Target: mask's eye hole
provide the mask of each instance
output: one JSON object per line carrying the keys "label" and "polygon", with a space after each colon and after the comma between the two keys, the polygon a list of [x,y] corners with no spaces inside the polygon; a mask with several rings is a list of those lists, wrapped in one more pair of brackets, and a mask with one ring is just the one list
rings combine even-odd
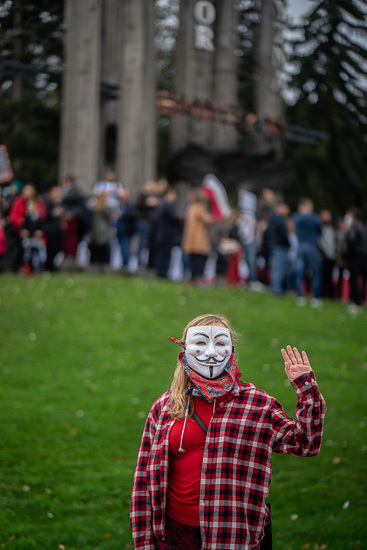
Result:
{"label": "mask's eye hole", "polygon": [[199,341],[195,343],[197,344],[195,345],[200,346],[206,346],[206,342],[202,341]]}
{"label": "mask's eye hole", "polygon": [[226,345],[224,342],[216,342],[216,346],[223,347]]}

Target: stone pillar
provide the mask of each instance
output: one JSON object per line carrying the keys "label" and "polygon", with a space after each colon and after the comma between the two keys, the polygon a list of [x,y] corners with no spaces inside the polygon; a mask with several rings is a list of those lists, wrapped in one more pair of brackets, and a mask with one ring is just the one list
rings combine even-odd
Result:
{"label": "stone pillar", "polygon": [[147,179],[155,178],[155,105],[154,26],[153,2],[142,0],[125,0],[122,4],[122,42],[120,72],[120,94],[118,128],[119,135],[118,144],[117,172],[122,183],[133,190],[139,189]]}
{"label": "stone pillar", "polygon": [[[194,99],[211,102],[218,107],[230,105],[236,107],[238,102],[237,95],[237,86],[238,76],[235,52],[237,40],[237,13],[235,0],[224,0],[208,1],[186,0],[180,3],[180,24],[177,41],[176,52],[176,70],[175,91],[190,100]],[[196,119],[187,115],[175,116],[172,123],[172,145],[174,150],[180,149],[190,142],[211,146],[223,149],[230,149],[236,146],[237,134],[235,129],[216,126],[207,120]]]}
{"label": "stone pillar", "polygon": [[[284,84],[282,72],[282,68],[285,61],[285,56],[283,50],[283,32],[285,24],[284,11],[284,0],[269,0],[262,3],[261,14],[260,30],[257,53],[257,76],[255,94],[256,113],[260,119],[270,118],[274,120],[280,120],[283,112],[283,103],[280,94],[281,89]],[[257,153],[265,153],[272,149],[279,149],[280,145],[279,139],[275,138],[269,140],[259,134],[255,139],[255,149]]]}
{"label": "stone pillar", "polygon": [[99,152],[101,53],[101,0],[65,0],[65,22],[66,30],[65,53],[65,67],[64,72],[61,129],[60,178],[64,178],[66,174],[72,173],[82,180],[85,189],[91,190],[98,176]]}
{"label": "stone pillar", "polygon": [[[215,31],[216,53],[214,63],[214,103],[220,106],[238,106],[238,57],[235,53],[238,48],[238,35],[237,30],[239,14],[235,0],[217,0],[216,5],[217,14]],[[237,133],[234,128],[214,125],[212,129],[213,131],[213,143],[216,148],[221,149],[236,149],[237,145]]]}
{"label": "stone pillar", "polygon": [[[61,147],[60,156],[60,180],[68,173],[73,173],[83,181],[86,189],[91,190],[96,182],[108,168],[115,169],[119,180],[132,189],[139,189],[147,179],[154,179],[156,171],[155,75],[154,32],[154,2],[143,0],[65,0],[65,24],[66,28]],[[108,89],[117,97],[111,98],[101,93],[101,83],[118,87]],[[106,140],[111,139],[111,131],[114,151],[106,151]]]}

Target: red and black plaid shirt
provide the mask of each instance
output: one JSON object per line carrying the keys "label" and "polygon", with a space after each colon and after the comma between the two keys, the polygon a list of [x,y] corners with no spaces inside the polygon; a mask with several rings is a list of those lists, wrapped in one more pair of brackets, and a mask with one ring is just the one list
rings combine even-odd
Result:
{"label": "red and black plaid shirt", "polygon": [[[239,382],[218,406],[209,425],[203,459],[200,495],[200,524],[203,550],[252,550],[257,548],[263,536],[264,527],[269,518],[265,500],[268,494],[271,478],[271,452],[284,453],[299,456],[315,456],[320,450],[326,404],[318,389],[314,375],[310,373],[301,376],[292,382],[298,398],[296,410],[297,422],[287,416],[276,399],[251,384]],[[155,538],[165,539],[165,515],[169,462],[169,432],[175,420],[168,414],[169,390],[155,401],[147,419],[138,456],[133,485],[130,517],[135,549],[155,550]]]}

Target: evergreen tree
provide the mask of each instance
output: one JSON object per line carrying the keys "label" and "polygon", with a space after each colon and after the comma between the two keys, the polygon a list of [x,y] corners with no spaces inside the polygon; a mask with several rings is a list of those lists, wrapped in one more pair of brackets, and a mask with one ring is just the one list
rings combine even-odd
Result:
{"label": "evergreen tree", "polygon": [[50,184],[55,184],[57,180],[58,149],[59,143],[59,122],[63,31],[62,27],[63,9],[63,0],[28,2],[24,0],[7,0],[0,3],[0,142],[7,145],[16,178],[26,181],[33,181],[40,190]]}
{"label": "evergreen tree", "polygon": [[356,205],[364,208],[367,214],[367,109],[367,4],[366,0],[317,0],[301,26],[293,28],[299,37],[293,41],[293,52],[291,59],[296,69],[291,81],[296,99],[295,104],[288,109],[288,122],[307,128],[326,132],[327,138],[316,146],[288,141],[287,151],[294,159],[296,178],[287,189],[288,199],[296,199],[301,194],[309,195],[314,199],[317,208],[328,207],[341,216],[349,206]]}

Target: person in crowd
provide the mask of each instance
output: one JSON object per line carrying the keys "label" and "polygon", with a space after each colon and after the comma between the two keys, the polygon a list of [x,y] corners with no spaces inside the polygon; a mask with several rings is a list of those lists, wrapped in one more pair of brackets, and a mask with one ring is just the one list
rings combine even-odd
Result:
{"label": "person in crowd", "polygon": [[169,187],[169,185],[167,179],[163,177],[160,177],[155,183],[155,191],[156,197],[157,195],[161,202],[164,200],[165,194]]}
{"label": "person in crowd", "polygon": [[120,199],[120,211],[116,226],[117,239],[121,250],[123,271],[127,270],[129,266],[131,251],[131,241],[136,229],[136,216],[135,205],[131,198],[130,190],[125,189],[123,194]]}
{"label": "person in crowd", "polygon": [[148,268],[155,270],[156,266],[156,255],[157,251],[156,244],[156,213],[161,204],[164,202],[164,194],[168,187],[168,181],[164,178],[160,178],[153,183],[152,192],[153,190],[153,197],[155,200],[155,205],[152,218],[150,232],[149,254],[148,259]]}
{"label": "person in crowd", "polygon": [[0,210],[0,274],[3,270],[4,272],[6,262],[5,260],[6,256],[7,244],[5,231],[5,227],[6,221]]}
{"label": "person in crowd", "polygon": [[110,246],[109,255],[111,268],[115,265],[116,258],[120,251],[120,244],[118,240],[116,227],[117,221],[120,215],[120,208],[122,199],[126,188],[117,179],[116,173],[112,170],[108,170],[105,175],[104,179],[96,183],[93,189],[93,196],[97,197],[104,193],[106,200],[106,205],[110,210]]}
{"label": "person in crowd", "polygon": [[215,274],[215,278],[217,286],[224,286],[226,283],[226,278],[229,262],[229,258],[234,251],[234,246],[232,249],[232,241],[229,237],[228,233],[225,229],[218,231],[218,236],[215,248],[216,255]]}
{"label": "person in crowd", "polygon": [[65,228],[64,233],[64,245],[63,243],[65,258],[63,268],[73,267],[75,263],[78,245],[83,236],[89,231],[91,222],[90,213],[86,204],[86,199],[81,190],[81,186],[77,178],[73,175],[69,175],[64,178],[62,189],[62,206],[64,209]]}
{"label": "person in crowd", "polygon": [[276,199],[274,191],[268,188],[264,188],[261,193],[258,205],[257,214],[256,216],[258,221],[262,220],[269,221],[274,209],[276,203]]}
{"label": "person in crowd", "polygon": [[203,276],[207,259],[211,251],[211,242],[209,232],[209,228],[214,221],[207,209],[207,199],[200,190],[192,192],[190,199],[190,204],[187,209],[185,217],[182,244],[182,249],[183,253],[189,256],[191,276],[191,281],[194,285],[200,283]]}
{"label": "person in crowd", "polygon": [[9,186],[3,189],[2,195],[1,210],[4,217],[8,216],[11,208],[17,198],[21,194],[23,187],[23,183],[19,180],[13,180]]}
{"label": "person in crowd", "polygon": [[106,192],[101,192],[96,198],[92,208],[92,212],[91,227],[88,246],[90,251],[90,263],[93,271],[96,269],[104,270],[109,263],[110,257],[110,245],[111,231],[110,227],[111,219],[111,210],[108,205],[108,198]]}
{"label": "person in crowd", "polygon": [[139,451],[133,482],[130,516],[131,528],[136,550],[188,550],[232,548],[261,549],[265,534],[270,515],[266,500],[271,480],[272,452],[301,456],[315,456],[320,452],[326,403],[319,391],[307,354],[289,346],[281,350],[286,375],[297,396],[296,421],[286,414],[277,400],[248,382],[242,382],[234,347],[234,334],[228,319],[220,315],[204,314],[190,321],[184,330],[181,340],[170,339],[182,347],[170,390],[161,395],[153,404],[146,422]]}
{"label": "person in crowd", "polygon": [[155,182],[151,181],[145,182],[145,184],[141,193],[137,196],[136,203],[137,231],[139,239],[138,250],[138,265],[144,267],[148,266],[153,221],[156,209],[158,208],[160,201],[154,191],[155,187]]}
{"label": "person in crowd", "polygon": [[295,231],[294,222],[292,218],[288,217],[286,221],[287,227],[287,231],[289,243],[288,256],[289,267],[288,280],[288,290],[293,292],[296,288],[296,280],[297,266],[298,244],[298,239]]}
{"label": "person in crowd", "polygon": [[257,260],[257,278],[260,283],[265,287],[269,287],[271,282],[271,250],[268,235],[268,221],[263,220],[257,220],[255,228],[255,236]]}
{"label": "person in crowd", "polygon": [[323,304],[320,299],[321,283],[321,259],[318,245],[319,237],[321,233],[321,223],[318,217],[314,212],[313,202],[307,198],[301,198],[298,204],[298,211],[293,217],[296,233],[298,240],[298,248],[296,281],[297,303],[300,305],[304,305],[306,301],[303,290],[303,284],[307,273],[311,275],[313,297],[311,301],[312,307],[319,307]]}
{"label": "person in crowd", "polygon": [[276,197],[274,191],[268,188],[264,188],[261,193],[259,199],[256,217],[257,219],[255,230],[255,237],[257,241],[257,248],[258,254],[261,259],[261,268],[256,276],[262,285],[269,286],[271,279],[271,246],[269,240],[268,225],[276,203]]}
{"label": "person in crowd", "polygon": [[21,193],[14,201],[10,209],[9,215],[9,219],[12,225],[14,239],[13,244],[14,249],[13,254],[13,261],[12,265],[13,271],[17,272],[23,266],[23,250],[20,233],[26,217],[26,209],[28,201],[34,199],[36,202],[39,215],[42,222],[46,217],[46,212],[44,204],[41,198],[37,196],[35,185],[28,183],[23,186]]}
{"label": "person in crowd", "polygon": [[346,216],[339,217],[336,226],[337,251],[336,260],[336,266],[338,270],[337,291],[337,299],[345,299],[347,293],[349,298],[349,291],[348,287],[349,283],[348,258],[347,244],[346,239],[346,234],[350,226],[350,219]]}
{"label": "person in crowd", "polygon": [[106,206],[110,209],[113,215],[115,210],[118,215],[120,207],[120,201],[124,193],[124,187],[121,183],[117,181],[116,173],[111,170],[106,172],[104,179],[96,183],[93,189],[93,196],[100,196],[104,194],[106,202]]}
{"label": "person in crowd", "polygon": [[216,265],[216,284],[222,285],[227,284],[230,286],[237,286],[240,282],[239,266],[242,255],[242,248],[239,235],[239,229],[238,225],[239,213],[238,209],[233,209],[230,218],[221,224],[221,227],[218,232],[218,237],[216,245],[216,252],[217,256]]}
{"label": "person in crowd", "polygon": [[367,231],[365,226],[362,221],[361,211],[358,208],[354,207],[348,210],[345,217],[345,222],[347,228],[345,238],[347,249],[347,263],[350,274],[350,295],[351,303],[348,309],[352,312],[359,312],[365,301],[366,297],[367,267]]}
{"label": "person in crowd", "polygon": [[335,265],[337,253],[337,240],[336,231],[333,225],[331,212],[325,208],[319,215],[322,226],[318,243],[321,254],[322,266],[321,297],[330,299],[334,298],[333,272]]}
{"label": "person in crowd", "polygon": [[290,211],[288,205],[284,203],[280,203],[276,205],[268,223],[268,234],[271,251],[271,282],[272,290],[275,295],[281,295],[285,290],[289,288],[289,280],[288,280],[290,269],[288,251],[289,253],[290,244],[288,236],[287,219]]}
{"label": "person in crowd", "polygon": [[32,197],[27,199],[25,207],[25,215],[20,227],[20,234],[22,250],[22,260],[23,264],[22,268],[24,273],[28,275],[43,271],[46,259],[46,248],[44,240],[43,223],[44,225],[44,217],[41,215],[37,199]]}
{"label": "person in crowd", "polygon": [[27,202],[31,199],[36,199],[40,215],[44,219],[46,214],[44,204],[41,198],[38,197],[36,198],[36,189],[34,185],[30,183],[28,183],[23,186],[21,194],[15,199],[10,209],[9,215],[14,227],[19,231],[25,219],[26,215],[26,210]]}
{"label": "person in crowd", "polygon": [[48,192],[44,198],[44,200],[46,211],[46,218],[43,226],[43,230],[46,237],[46,241],[47,257],[44,270],[52,272],[56,270],[55,257],[63,251],[63,232],[66,227],[64,217],[64,209],[62,206],[62,191],[60,186],[53,186]]}
{"label": "person in crowd", "polygon": [[257,281],[257,251],[256,228],[256,216],[251,212],[241,212],[238,219],[239,237],[242,247],[242,257],[246,262],[248,269],[248,287],[259,291],[263,286]]}
{"label": "person in crowd", "polygon": [[13,180],[10,185],[4,188],[1,194],[1,211],[4,221],[4,231],[6,242],[6,251],[3,260],[4,269],[12,269],[16,271],[17,258],[20,256],[20,251],[19,233],[15,228],[10,218],[10,211],[15,201],[20,195],[24,184],[19,180]]}
{"label": "person in crowd", "polygon": [[174,204],[177,197],[176,192],[173,188],[169,187],[165,191],[163,197],[163,201],[156,211],[155,220],[155,268],[157,276],[161,278],[167,278],[171,255],[171,251],[173,246],[179,225],[180,220],[175,211]]}

